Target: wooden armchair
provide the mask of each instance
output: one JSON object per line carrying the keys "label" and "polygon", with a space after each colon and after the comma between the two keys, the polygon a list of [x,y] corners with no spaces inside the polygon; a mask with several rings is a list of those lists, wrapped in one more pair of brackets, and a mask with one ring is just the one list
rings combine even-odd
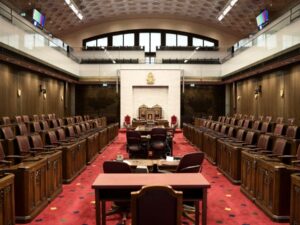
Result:
{"label": "wooden armchair", "polygon": [[131,193],[131,203],[132,221],[132,225],[181,225],[182,205],[182,192],[173,190],[171,186],[145,186],[139,191]]}

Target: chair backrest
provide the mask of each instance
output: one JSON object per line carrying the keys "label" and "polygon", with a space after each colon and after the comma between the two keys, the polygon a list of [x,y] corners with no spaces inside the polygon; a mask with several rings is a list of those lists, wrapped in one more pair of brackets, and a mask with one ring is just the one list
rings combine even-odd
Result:
{"label": "chair backrest", "polygon": [[244,119],[239,119],[241,120],[238,120],[237,126],[242,127],[243,123],[244,123]]}
{"label": "chair backrest", "polygon": [[46,115],[45,114],[41,114],[40,116],[40,120],[46,120]]}
{"label": "chair backrest", "polygon": [[290,118],[286,121],[288,121],[287,124],[290,125],[294,125],[295,118]]}
{"label": "chair backrest", "polygon": [[172,117],[171,115],[171,125],[173,125],[177,124],[177,118],[174,114]]}
{"label": "chair backrest", "polygon": [[245,138],[245,143],[248,144],[253,144],[255,137],[255,132],[253,131],[248,131]]}
{"label": "chair backrest", "polygon": [[75,130],[77,135],[81,135],[82,132],[80,127],[77,123],[75,126]]}
{"label": "chair backrest", "polygon": [[130,125],[131,121],[131,117],[128,115],[126,115],[124,119],[124,123],[127,125]]}
{"label": "chair backrest", "polygon": [[127,163],[118,161],[105,161],[103,164],[103,172],[106,173],[130,173],[132,172],[130,167]]}
{"label": "chair backrest", "polygon": [[270,123],[268,122],[263,122],[261,128],[261,132],[268,132],[270,129]]}
{"label": "chair backrest", "polygon": [[268,149],[268,148],[270,144],[270,137],[269,135],[261,134],[259,137],[257,145],[258,148],[267,149]]}
{"label": "chair backrest", "polygon": [[251,122],[251,120],[249,119],[245,119],[243,124],[243,128],[250,128]]}
{"label": "chair backrest", "polygon": [[66,135],[64,130],[65,129],[59,128],[57,129],[56,130],[58,139],[61,140],[65,140],[66,139]]}
{"label": "chair backrest", "polygon": [[242,141],[244,139],[245,135],[245,130],[243,129],[239,129],[237,132],[236,139],[240,141]]}
{"label": "chair backrest", "polygon": [[29,135],[29,132],[25,123],[21,122],[23,123],[18,123],[16,127],[16,131],[17,135]]}
{"label": "chair backrest", "polygon": [[275,124],[282,124],[283,122],[283,117],[277,117],[275,122],[277,123]]}
{"label": "chair backrest", "polygon": [[287,153],[287,140],[283,138],[277,138],[275,141],[275,143],[272,149],[272,151],[274,154],[283,155]]}
{"label": "chair backrest", "polygon": [[300,130],[298,126],[296,126],[290,125],[292,126],[288,126],[286,133],[286,137],[294,139],[300,139]]}
{"label": "chair backrest", "polygon": [[236,118],[232,118],[230,122],[230,125],[236,125],[237,121],[237,119]]}
{"label": "chair backrest", "polygon": [[193,153],[190,153],[183,156],[180,161],[177,167],[176,172],[177,173],[197,173],[201,171],[202,169],[202,165],[204,158],[204,153],[202,152],[197,152]]}
{"label": "chair backrest", "polygon": [[260,121],[262,120],[258,120],[254,121],[252,128],[254,130],[260,130],[262,122]]}
{"label": "chair backrest", "polygon": [[55,131],[51,130],[52,131],[48,131],[46,136],[46,140],[48,144],[52,144],[53,146],[53,144],[57,144],[58,141]]}
{"label": "chair backrest", "polygon": [[227,130],[227,126],[226,125],[222,125],[220,132],[220,133],[225,134]]}
{"label": "chair backrest", "polygon": [[50,122],[50,127],[53,128],[57,128],[58,127],[58,123],[56,119],[52,119],[48,122]]}
{"label": "chair backrest", "polygon": [[173,190],[170,186],[145,186],[139,191],[131,193],[131,203],[132,221],[132,225],[158,225],[162,224],[165,225],[181,225],[182,207],[182,192]]}
{"label": "chair backrest", "polygon": [[11,124],[11,120],[10,117],[4,116],[6,117],[2,117],[3,124],[6,125],[10,125]]}
{"label": "chair backrest", "polygon": [[75,137],[76,135],[75,136],[75,131],[73,126],[68,126],[66,132],[67,130],[67,135],[70,137]]}
{"label": "chair backrest", "polygon": [[164,141],[166,140],[167,132],[165,128],[153,128],[151,131],[151,141]]}
{"label": "chair backrest", "polygon": [[39,122],[35,121],[33,121],[31,127],[31,128],[33,131],[34,132],[40,132],[42,130]]}
{"label": "chair backrest", "polygon": [[41,136],[39,134],[35,134],[30,136],[30,141],[33,147],[36,148],[43,148],[44,146]]}
{"label": "chair backrest", "polygon": [[40,123],[42,129],[44,130],[48,130],[49,129],[49,125],[47,121],[45,120],[41,120]]}
{"label": "chair backrest", "polygon": [[87,130],[85,123],[81,123],[80,126],[82,132],[85,133]]}
{"label": "chair backrest", "polygon": [[20,155],[24,154],[28,154],[30,150],[31,146],[30,148],[30,143],[28,137],[29,136],[16,136],[17,147]]}
{"label": "chair backrest", "polygon": [[272,120],[272,116],[266,116],[265,119],[266,122],[270,123]]}
{"label": "chair backrest", "polygon": [[33,114],[33,121],[34,121],[38,122],[39,120],[39,116],[35,114],[34,116]]}
{"label": "chair backrest", "polygon": [[141,136],[139,132],[137,131],[131,130],[127,130],[126,132],[127,144],[129,145],[136,144],[140,144],[141,142]]}
{"label": "chair backrest", "polygon": [[18,123],[22,123],[23,121],[22,122],[22,117],[20,116],[15,116],[15,122]]}
{"label": "chair backrest", "polygon": [[276,135],[283,135],[286,127],[285,125],[281,123],[277,123],[274,130],[273,134]]}
{"label": "chair backrest", "polygon": [[25,123],[29,123],[30,121],[29,116],[27,115],[22,115],[23,122]]}
{"label": "chair backrest", "polygon": [[221,125],[219,123],[215,125],[214,130],[218,132],[219,130],[220,132],[220,129]]}
{"label": "chair backrest", "polygon": [[15,138],[15,135],[11,127],[9,126],[4,126],[6,127],[1,127],[1,128],[3,135],[4,139],[11,139]]}
{"label": "chair backrest", "polygon": [[60,127],[64,126],[64,122],[63,119],[59,118],[58,120],[57,118],[58,124]]}
{"label": "chair backrest", "polygon": [[228,130],[228,132],[227,136],[229,137],[233,137],[235,135],[235,131],[234,127],[230,127]]}

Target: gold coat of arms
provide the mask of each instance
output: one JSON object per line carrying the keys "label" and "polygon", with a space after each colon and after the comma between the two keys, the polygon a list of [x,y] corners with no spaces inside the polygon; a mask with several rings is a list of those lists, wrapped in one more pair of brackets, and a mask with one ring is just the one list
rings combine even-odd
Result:
{"label": "gold coat of arms", "polygon": [[147,84],[154,84],[155,79],[153,74],[151,73],[153,72],[149,72],[147,76]]}

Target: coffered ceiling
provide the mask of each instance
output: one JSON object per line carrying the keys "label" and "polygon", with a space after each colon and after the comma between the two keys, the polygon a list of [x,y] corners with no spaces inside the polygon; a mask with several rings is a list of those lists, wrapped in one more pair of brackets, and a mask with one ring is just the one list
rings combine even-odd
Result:
{"label": "coffered ceiling", "polygon": [[57,36],[77,30],[84,27],[107,21],[128,18],[141,18],[150,17],[159,18],[182,19],[197,22],[227,31],[240,37],[245,37],[257,31],[255,18],[259,14],[261,10],[267,8],[269,11],[270,19],[273,20],[279,16],[293,5],[300,1],[296,0],[239,0],[233,8],[220,23],[216,18],[226,4],[228,0],[74,0],[78,7],[82,11],[83,19],[81,22],[78,18],[65,3],[64,0],[1,0],[11,5],[20,12],[27,12],[29,15],[33,8],[40,10],[46,17],[46,29],[50,32]]}

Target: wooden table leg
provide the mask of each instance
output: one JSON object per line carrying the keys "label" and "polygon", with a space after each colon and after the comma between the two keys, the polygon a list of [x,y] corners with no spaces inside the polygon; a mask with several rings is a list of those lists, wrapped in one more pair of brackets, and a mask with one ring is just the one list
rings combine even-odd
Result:
{"label": "wooden table leg", "polygon": [[199,206],[200,202],[199,201],[195,201],[194,203],[195,209],[195,223],[193,224],[198,225],[199,225],[199,219],[200,215],[199,210]]}
{"label": "wooden table leg", "polygon": [[103,199],[103,201],[101,201],[102,205],[102,225],[105,225],[106,223],[106,203]]}
{"label": "wooden table leg", "polygon": [[98,190],[95,190],[95,197],[96,213],[96,225],[100,225],[100,221],[101,217],[100,212],[100,205],[99,194]]}
{"label": "wooden table leg", "polygon": [[203,190],[202,208],[202,225],[206,225],[207,219],[207,190],[205,187]]}

